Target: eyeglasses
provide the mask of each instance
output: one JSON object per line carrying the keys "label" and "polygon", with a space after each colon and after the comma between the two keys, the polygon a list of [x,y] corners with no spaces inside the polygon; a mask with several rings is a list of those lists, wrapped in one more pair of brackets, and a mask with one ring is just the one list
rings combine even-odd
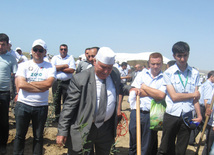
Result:
{"label": "eyeglasses", "polygon": [[59,49],[62,51],[64,51],[62,50],[67,51],[67,49],[63,48]]}
{"label": "eyeglasses", "polygon": [[40,51],[38,52],[43,53],[44,51],[44,49],[39,49],[35,47],[33,49],[34,52]]}

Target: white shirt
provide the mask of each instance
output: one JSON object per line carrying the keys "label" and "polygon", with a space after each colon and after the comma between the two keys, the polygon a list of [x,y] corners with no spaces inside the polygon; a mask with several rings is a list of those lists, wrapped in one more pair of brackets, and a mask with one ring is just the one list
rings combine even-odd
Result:
{"label": "white shirt", "polygon": [[25,55],[21,54],[23,55],[20,55],[23,60],[23,61],[18,64],[19,67],[20,65],[21,64],[25,62],[29,60],[28,59]]}
{"label": "white shirt", "polygon": [[8,52],[16,58],[16,59],[18,63],[21,59],[22,61],[22,59],[18,52],[14,51],[12,49],[9,51]]}
{"label": "white shirt", "polygon": [[[164,81],[163,77],[163,73],[162,72],[157,75],[157,76],[153,78],[151,73],[151,69],[149,70],[144,70],[139,73],[136,77],[132,84],[130,85],[136,88],[140,88],[143,83],[144,83],[148,86],[152,88],[157,89],[165,93],[166,93],[166,86],[163,85]],[[144,97],[141,97],[140,100],[140,109],[144,111],[150,111],[151,106],[151,102],[153,98],[148,96]],[[130,91],[129,98],[130,108],[132,109],[136,109],[136,95],[134,91],[132,91],[131,93]]]}
{"label": "white shirt", "polygon": [[[107,96],[107,104],[106,113],[105,120],[103,121],[108,121],[106,120],[110,119],[114,112],[116,103],[116,90],[110,75],[106,78],[106,82]],[[99,107],[100,95],[101,91],[101,87],[103,80],[99,79],[95,74],[96,85],[97,89],[97,103],[96,112]]]}
{"label": "white shirt", "polygon": [[[25,78],[28,83],[35,81],[43,81],[49,78],[50,77],[54,77],[55,79],[56,68],[51,63],[44,61],[42,63],[38,64],[33,62],[33,60],[28,60],[30,61],[25,62],[20,65],[16,74],[16,78],[17,76],[21,76]],[[18,96],[18,101],[19,101],[31,106],[41,106],[48,105],[48,102],[49,90],[42,92],[35,93],[26,91],[20,88]]]}
{"label": "white shirt", "polygon": [[[64,58],[63,58],[59,55],[57,55],[53,57],[51,61],[52,64],[55,65],[59,65],[66,64],[70,67],[69,68],[75,69],[74,70],[76,69],[75,62],[75,61],[72,55],[70,56],[68,55]],[[65,81],[69,79],[71,79],[72,75],[72,73],[66,73],[61,71],[57,71],[56,76],[57,79],[60,80]]]}

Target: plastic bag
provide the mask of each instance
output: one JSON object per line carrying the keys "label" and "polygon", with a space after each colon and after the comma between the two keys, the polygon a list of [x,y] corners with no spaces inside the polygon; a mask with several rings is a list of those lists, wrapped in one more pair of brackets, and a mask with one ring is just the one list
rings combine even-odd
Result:
{"label": "plastic bag", "polygon": [[152,129],[156,131],[161,130],[162,130],[163,126],[163,118],[166,108],[166,104],[165,100],[160,101],[162,102],[157,102],[153,99],[151,102],[150,117],[150,129]]}

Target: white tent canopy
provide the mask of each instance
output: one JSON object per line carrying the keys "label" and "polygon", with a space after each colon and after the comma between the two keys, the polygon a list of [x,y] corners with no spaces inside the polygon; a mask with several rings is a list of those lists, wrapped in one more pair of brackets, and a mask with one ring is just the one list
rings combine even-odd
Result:
{"label": "white tent canopy", "polygon": [[[143,52],[141,53],[116,53],[116,58],[115,56],[116,61],[119,61],[119,63],[125,62],[133,60],[143,60],[148,61],[149,59],[150,54],[155,52]],[[169,59],[164,56],[163,57],[163,63],[165,64],[169,61],[171,60]]]}

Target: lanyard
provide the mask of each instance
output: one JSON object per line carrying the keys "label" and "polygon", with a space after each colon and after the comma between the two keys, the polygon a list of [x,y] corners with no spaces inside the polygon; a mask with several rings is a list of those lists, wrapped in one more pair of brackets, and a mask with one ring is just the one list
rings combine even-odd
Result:
{"label": "lanyard", "polygon": [[187,76],[186,81],[184,86],[184,84],[179,72],[178,70],[178,72],[179,78],[184,88],[185,91],[185,89],[188,81],[188,77],[189,69],[187,72]]}

